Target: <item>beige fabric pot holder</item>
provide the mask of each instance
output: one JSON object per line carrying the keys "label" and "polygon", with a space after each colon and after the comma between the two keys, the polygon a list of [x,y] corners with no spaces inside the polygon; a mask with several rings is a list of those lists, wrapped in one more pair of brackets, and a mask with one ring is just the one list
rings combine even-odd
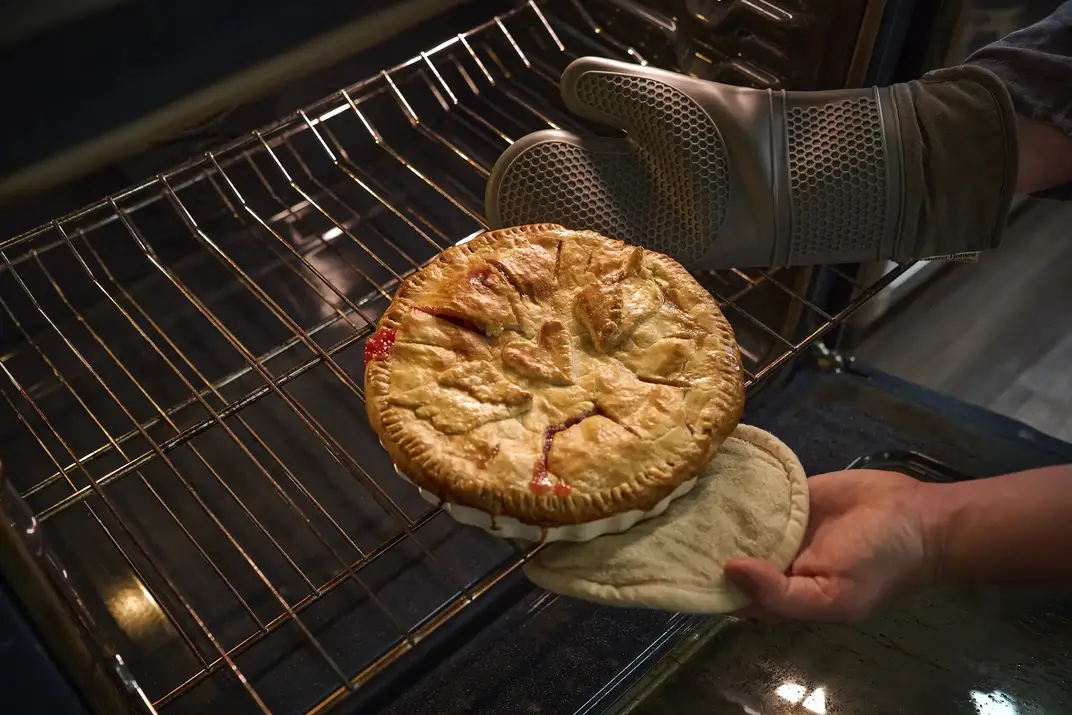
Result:
{"label": "beige fabric pot holder", "polygon": [[621,534],[605,535],[584,543],[555,542],[541,549],[523,569],[532,583],[553,592],[609,605],[643,607],[672,611],[710,614],[731,612],[748,605],[751,600],[725,579],[722,566],[730,557],[765,557],[781,569],[788,568],[802,544],[809,513],[809,497],[805,472],[795,454],[774,436],[757,428],[740,424],[705,469],[695,489],[671,503],[666,512]]}

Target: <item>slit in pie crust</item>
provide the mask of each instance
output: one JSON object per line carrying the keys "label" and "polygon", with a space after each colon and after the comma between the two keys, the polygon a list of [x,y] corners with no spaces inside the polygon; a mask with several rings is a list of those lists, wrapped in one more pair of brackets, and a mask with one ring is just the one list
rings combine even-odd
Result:
{"label": "slit in pie crust", "polygon": [[370,421],[396,465],[415,483],[444,500],[541,526],[583,523],[629,511],[650,509],[699,472],[738,423],[744,400],[740,357],[733,332],[712,297],[683,268],[669,257],[589,232],[542,224],[492,231],[446,251],[403,283],[366,345],[365,389]]}

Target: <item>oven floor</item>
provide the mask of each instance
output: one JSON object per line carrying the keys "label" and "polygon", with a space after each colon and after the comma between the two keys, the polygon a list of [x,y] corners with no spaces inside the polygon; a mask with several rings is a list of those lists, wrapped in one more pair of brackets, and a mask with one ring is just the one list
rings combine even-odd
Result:
{"label": "oven floor", "polygon": [[879,370],[1020,420],[1061,440],[1072,441],[1072,330],[1072,291],[1067,284],[1072,273],[1072,246],[1068,228],[1072,221],[1072,203],[1040,201],[1029,206],[1011,223],[1002,246],[977,265],[955,266],[923,290],[910,304],[884,322],[854,353]]}

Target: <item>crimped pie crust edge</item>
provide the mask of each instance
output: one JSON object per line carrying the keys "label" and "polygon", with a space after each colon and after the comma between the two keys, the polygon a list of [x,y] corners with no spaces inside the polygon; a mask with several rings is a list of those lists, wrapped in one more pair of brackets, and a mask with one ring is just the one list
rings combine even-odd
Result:
{"label": "crimped pie crust edge", "polygon": [[[580,523],[610,517],[624,511],[652,509],[681,484],[697,474],[737,426],[743,409],[744,393],[741,372],[721,368],[716,382],[719,402],[726,408],[715,413],[711,426],[707,451],[693,458],[661,463],[662,469],[643,472],[631,481],[594,493],[586,493],[576,490],[565,496],[535,493],[522,486],[505,490],[467,474],[454,471],[433,455],[411,454],[394,439],[404,430],[403,413],[411,411],[388,403],[391,363],[390,359],[369,361],[365,371],[366,404],[370,422],[395,465],[417,484],[445,501],[475,508],[493,515],[509,515],[524,523],[545,526]],[[555,224],[533,224],[486,232],[466,243],[446,249],[425,268],[405,279],[376,328],[397,328],[401,324],[394,316],[415,306],[413,296],[419,292],[428,268],[466,254],[478,256],[485,250],[493,250],[497,240],[508,237],[537,235],[553,232],[593,236],[623,247],[626,243],[584,231],[571,231]],[[646,259],[656,261],[674,281],[674,289],[686,294],[694,302],[708,302],[715,307],[721,335],[725,336],[725,349],[732,350],[739,367],[740,356],[732,328],[711,297],[682,266],[665,255],[644,249]]]}

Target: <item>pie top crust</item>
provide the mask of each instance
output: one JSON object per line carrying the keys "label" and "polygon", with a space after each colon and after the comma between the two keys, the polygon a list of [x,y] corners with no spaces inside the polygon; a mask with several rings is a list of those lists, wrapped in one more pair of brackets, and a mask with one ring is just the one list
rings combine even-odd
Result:
{"label": "pie top crust", "polygon": [[591,233],[542,224],[492,231],[446,251],[403,283],[366,346],[365,397],[371,423],[396,465],[415,483],[448,501],[541,526],[581,523],[633,510],[650,510],[683,482],[696,475],[738,423],[744,400],[741,360],[732,330],[712,298],[681,265],[663,255]]}

